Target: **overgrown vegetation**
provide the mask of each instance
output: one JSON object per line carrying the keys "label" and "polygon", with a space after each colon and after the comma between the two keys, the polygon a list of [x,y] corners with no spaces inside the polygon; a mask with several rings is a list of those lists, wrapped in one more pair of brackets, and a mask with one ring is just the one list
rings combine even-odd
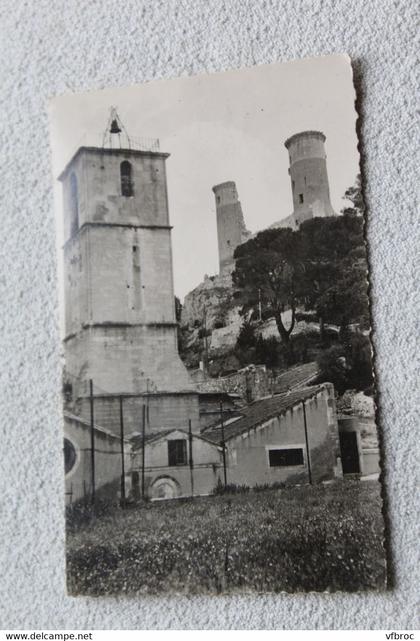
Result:
{"label": "overgrown vegetation", "polygon": [[241,485],[233,484],[228,484],[224,485],[224,484],[219,477],[218,483],[213,490],[212,495],[219,496],[227,494],[242,494],[250,492],[250,487],[245,484]]}
{"label": "overgrown vegetation", "polygon": [[[234,353],[243,365],[253,363],[282,368],[313,359],[319,362],[322,380],[332,381],[340,394],[348,388],[369,390],[373,384],[370,340],[363,332],[369,328],[369,308],[367,292],[367,263],[363,232],[363,202],[359,176],[355,185],[346,191],[345,196],[352,206],[344,208],[341,216],[311,219],[303,223],[298,230],[284,229],[269,229],[261,232],[244,244],[237,247],[235,254],[235,270],[233,274],[237,301],[241,304],[244,324]],[[257,337],[255,330],[258,317],[265,318],[275,318],[280,340]],[[298,320],[319,323],[319,331],[314,334],[310,332],[292,334]],[[335,337],[324,327],[328,323],[339,328]],[[291,312],[287,327],[283,315],[287,309]]]}
{"label": "overgrown vegetation", "polygon": [[375,482],[346,482],[323,486],[305,486],[275,490],[251,491],[187,500],[148,504],[140,508],[104,516],[68,535],[67,567],[69,590],[72,594],[89,594],[181,592],[224,592],[253,589],[258,591],[345,590],[377,589],[384,586],[385,576],[382,542],[383,538],[380,501],[380,485]]}
{"label": "overgrown vegetation", "polygon": [[[281,340],[288,346],[296,321],[296,312],[298,305],[316,311],[320,324],[331,323],[339,326],[343,330],[355,322],[364,329],[369,323],[369,312],[366,281],[367,271],[366,253],[363,236],[363,218],[346,212],[343,216],[309,219],[296,231],[281,228],[264,230],[242,245],[238,246],[235,252],[235,268],[233,279],[237,289],[236,295],[244,314],[248,314],[251,309],[254,315],[258,305],[262,305],[265,314],[270,313],[275,319]],[[287,328],[282,315],[287,309],[291,310],[291,318]]]}
{"label": "overgrown vegetation", "polygon": [[258,484],[254,485],[252,488],[245,484],[240,485],[231,483],[224,485],[224,484],[219,477],[218,483],[211,494],[218,496],[229,494],[244,494],[250,492],[251,490],[254,492],[260,492],[268,490],[282,489],[286,487],[286,484],[282,482],[278,482]]}
{"label": "overgrown vegetation", "polygon": [[373,375],[372,352],[369,338],[360,332],[354,332],[348,331],[343,336],[341,342],[323,351],[317,359],[321,374],[320,377],[320,382],[328,381],[333,383],[336,390],[340,394],[349,389],[364,390],[369,393],[372,389],[373,383]]}

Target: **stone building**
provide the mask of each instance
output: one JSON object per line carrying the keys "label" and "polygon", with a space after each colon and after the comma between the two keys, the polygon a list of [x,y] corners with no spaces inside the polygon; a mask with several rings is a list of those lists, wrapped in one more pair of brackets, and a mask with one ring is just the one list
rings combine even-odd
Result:
{"label": "stone building", "polygon": [[[303,131],[293,135],[284,142],[289,155],[289,172],[291,183],[293,206],[293,212],[288,216],[272,224],[270,228],[291,228],[295,230],[306,220],[316,217],[335,216],[330,200],[329,183],[327,170],[325,146],[326,137],[321,131]],[[233,253],[236,247],[246,241],[252,234],[245,229],[241,206],[237,199],[236,187],[234,182],[227,182],[212,188],[216,196],[218,241],[220,270],[228,271],[233,269]]]}
{"label": "stone building", "polygon": [[[245,484],[251,487],[257,484],[288,483],[317,483],[334,479],[342,476],[341,457],[333,384],[326,383],[322,385],[302,388],[291,392],[256,401],[245,407],[224,424],[224,438],[227,448],[227,479],[229,483]],[[220,424],[201,432],[203,436],[216,443],[220,442],[222,432]]]}
{"label": "stone building", "polygon": [[145,442],[144,456],[142,451],[143,445],[140,438],[133,443],[132,466],[132,493],[135,497],[142,493],[153,499],[172,498],[210,494],[219,483],[253,486],[276,483],[295,484],[318,483],[342,477],[339,437],[333,387],[330,383],[318,386],[307,387],[291,392],[259,400],[231,412],[230,416],[224,415],[223,425],[218,421],[212,426],[202,429],[200,434],[192,434],[185,430],[174,430],[163,433],[150,434]]}
{"label": "stone building", "polygon": [[322,132],[316,131],[305,131],[293,135],[284,142],[288,151],[290,164],[289,171],[291,182],[293,202],[293,218],[294,226],[299,227],[302,222],[311,218],[336,215],[330,203],[329,183],[326,162],[326,154],[324,145],[326,138]]}
{"label": "stone building", "polygon": [[219,274],[229,273],[233,270],[234,264],[233,254],[237,246],[243,243],[250,237],[251,233],[246,229],[241,204],[239,200],[235,182],[231,181],[227,181],[213,187],[216,203],[217,228],[219,259]]}
{"label": "stone building", "polygon": [[130,496],[135,500],[143,495],[151,499],[166,499],[209,494],[223,477],[223,458],[220,444],[212,442],[204,436],[189,432],[185,430],[173,430],[161,433],[156,433],[148,435],[145,445],[144,460],[144,477],[142,473],[143,462],[142,439],[138,438],[133,443],[131,471],[131,487]]}
{"label": "stone building", "polygon": [[177,351],[177,327],[174,304],[171,237],[165,164],[169,154],[143,148],[133,148],[128,140],[126,147],[82,147],[77,150],[59,177],[63,186],[64,208],[64,242],[65,366],[71,392],[73,413],[85,419],[90,416],[89,379],[93,380],[95,399],[95,418],[104,429],[118,430],[119,395],[123,394],[130,401],[125,404],[127,432],[138,429],[145,393],[148,398],[151,429],[156,430],[187,426],[190,419],[194,430],[198,429],[198,396]]}

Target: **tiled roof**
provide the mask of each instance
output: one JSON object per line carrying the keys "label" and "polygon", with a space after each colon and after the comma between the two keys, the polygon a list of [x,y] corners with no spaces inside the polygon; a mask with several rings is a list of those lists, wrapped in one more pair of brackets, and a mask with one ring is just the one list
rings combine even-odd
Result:
{"label": "tiled roof", "polygon": [[[170,433],[174,431],[174,429],[163,430],[158,432],[146,433],[144,439],[146,444],[159,439],[166,436]],[[142,435],[137,435],[131,438],[132,450],[141,449],[143,441]]]}
{"label": "tiled roof", "polygon": [[[72,421],[84,426],[90,430],[91,429],[91,425],[90,421],[78,416],[71,413],[66,410],[63,413],[65,420]],[[120,436],[107,429],[102,427],[95,423],[94,424],[94,430],[116,440],[121,441]],[[124,441],[129,441],[129,438],[124,438]]]}
{"label": "tiled roof", "polygon": [[306,386],[314,382],[319,373],[319,368],[317,362],[312,362],[299,365],[291,368],[276,377],[273,387],[274,394],[280,394],[297,388]]}
{"label": "tiled roof", "polygon": [[[150,433],[145,435],[145,443],[148,444],[166,437],[171,433],[176,432],[183,432],[188,438],[189,432],[181,428],[172,428],[170,429],[164,430],[157,432]],[[131,439],[132,451],[138,450],[142,448],[142,435],[137,435]],[[214,446],[215,441],[209,438],[208,438],[207,434],[197,434],[196,432],[192,432],[192,437],[201,439],[210,443]]]}
{"label": "tiled roof", "polygon": [[[312,397],[324,389],[323,385],[303,388],[287,393],[256,401],[242,409],[240,418],[231,422],[227,418],[224,429],[225,441],[235,437],[242,433],[246,432],[254,427],[282,414],[300,402]],[[203,431],[203,436],[214,442],[220,443],[222,439],[222,432],[220,424],[212,428]]]}

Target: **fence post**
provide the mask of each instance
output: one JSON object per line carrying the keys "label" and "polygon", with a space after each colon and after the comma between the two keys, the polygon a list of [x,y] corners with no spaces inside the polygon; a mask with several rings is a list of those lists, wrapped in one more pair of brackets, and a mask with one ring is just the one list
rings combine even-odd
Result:
{"label": "fence post", "polygon": [[222,439],[221,441],[223,461],[224,481],[224,485],[226,489],[227,484],[227,480],[226,459],[225,436],[224,430],[223,411],[223,401],[220,401],[220,408],[221,430],[221,435]]}
{"label": "fence post", "polygon": [[89,380],[90,402],[90,433],[91,455],[91,500],[93,507],[95,504],[95,446],[94,423],[94,407],[93,384],[93,380],[91,379]]}
{"label": "fence post", "polygon": [[147,405],[143,404],[142,409],[142,466],[141,489],[141,494],[143,500],[145,497],[145,440],[146,418],[146,406]]}
{"label": "fence post", "polygon": [[302,403],[304,423],[305,438],[306,450],[306,454],[308,469],[308,476],[309,484],[312,485],[312,473],[310,460],[310,456],[308,436],[307,420],[306,413],[305,401],[303,399]]}
{"label": "fence post", "polygon": [[121,394],[119,398],[120,412],[120,435],[121,457],[121,506],[125,507],[126,498],[125,491],[125,472],[124,449],[124,432],[123,409],[123,398]]}
{"label": "fence post", "polygon": [[191,497],[195,496],[194,495],[194,483],[193,460],[193,444],[192,427],[192,423],[190,418],[189,421],[189,459],[190,473],[191,493]]}

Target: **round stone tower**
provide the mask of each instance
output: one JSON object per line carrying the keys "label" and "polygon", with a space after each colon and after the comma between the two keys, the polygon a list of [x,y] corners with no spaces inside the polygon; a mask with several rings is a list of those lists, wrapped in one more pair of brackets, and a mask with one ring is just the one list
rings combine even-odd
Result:
{"label": "round stone tower", "polygon": [[246,241],[250,234],[245,227],[244,219],[241,204],[239,200],[235,182],[228,181],[217,185],[212,188],[215,195],[216,206],[219,259],[219,267],[220,273],[225,273],[233,270],[234,264],[234,259],[233,257],[236,247]]}
{"label": "round stone tower", "polygon": [[326,138],[322,132],[316,131],[305,131],[296,134],[287,139],[284,144],[288,150],[290,165],[289,172],[291,179],[293,202],[294,209],[293,214],[297,227],[304,221],[311,218],[335,215],[330,200],[329,186],[326,162],[326,155],[324,145]]}

